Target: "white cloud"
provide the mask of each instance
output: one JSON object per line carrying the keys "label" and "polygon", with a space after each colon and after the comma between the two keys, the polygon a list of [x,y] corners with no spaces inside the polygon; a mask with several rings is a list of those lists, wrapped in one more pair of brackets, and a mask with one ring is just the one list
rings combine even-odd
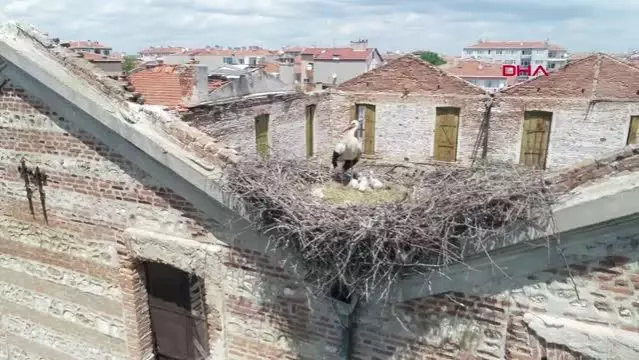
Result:
{"label": "white cloud", "polygon": [[639,43],[638,36],[632,31],[639,4],[625,0],[538,0],[534,2],[503,0],[448,0],[444,1],[422,0],[274,0],[115,0],[108,1],[88,0],[0,0],[0,20],[13,19],[36,25],[42,30],[62,39],[94,39],[109,44],[119,50],[134,52],[150,45],[182,45],[192,47],[211,45],[259,45],[276,49],[284,45],[344,45],[354,38],[367,38],[371,44],[385,50],[403,50],[426,49],[458,54],[464,46],[473,43],[481,37],[497,40],[539,40],[547,38],[572,50],[625,51]]}

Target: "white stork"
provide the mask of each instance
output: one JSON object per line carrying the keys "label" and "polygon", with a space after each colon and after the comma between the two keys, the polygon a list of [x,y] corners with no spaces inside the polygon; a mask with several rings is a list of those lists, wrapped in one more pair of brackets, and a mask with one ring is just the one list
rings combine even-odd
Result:
{"label": "white stork", "polygon": [[359,120],[353,120],[343,131],[345,134],[341,141],[335,146],[332,158],[332,164],[334,169],[338,167],[338,162],[343,162],[342,171],[342,175],[346,173],[350,169],[359,161],[362,151],[360,142],[355,135],[359,125]]}

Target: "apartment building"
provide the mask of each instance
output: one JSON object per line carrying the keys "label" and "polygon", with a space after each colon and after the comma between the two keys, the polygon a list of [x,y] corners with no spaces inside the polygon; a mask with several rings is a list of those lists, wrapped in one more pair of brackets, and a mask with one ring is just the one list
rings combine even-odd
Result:
{"label": "apartment building", "polygon": [[368,40],[350,41],[350,47],[332,48],[305,48],[301,54],[301,80],[311,88],[316,84],[321,84],[328,87],[338,85],[344,82],[383,65],[383,59],[377,49],[368,47]]}
{"label": "apartment building", "polygon": [[[566,50],[560,46],[552,44],[547,41],[479,41],[479,42],[463,49],[462,58],[467,59],[474,59],[504,64],[518,65],[524,67],[530,66],[533,70],[539,66],[543,67],[549,71],[563,67],[568,62],[568,55]],[[523,76],[525,79],[529,76]]]}

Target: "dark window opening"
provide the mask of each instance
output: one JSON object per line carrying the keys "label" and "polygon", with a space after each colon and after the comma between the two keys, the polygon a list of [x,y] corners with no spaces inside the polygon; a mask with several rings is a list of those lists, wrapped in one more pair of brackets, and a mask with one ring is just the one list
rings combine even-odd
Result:
{"label": "dark window opening", "polygon": [[345,303],[350,304],[352,299],[347,286],[341,281],[337,281],[330,289],[329,296],[335,300]]}
{"label": "dark window opening", "polygon": [[209,354],[208,333],[206,318],[206,310],[204,284],[201,278],[169,265],[151,262],[146,262],[144,266],[146,275],[149,307],[152,332],[154,343],[154,352],[158,360],[205,360]]}

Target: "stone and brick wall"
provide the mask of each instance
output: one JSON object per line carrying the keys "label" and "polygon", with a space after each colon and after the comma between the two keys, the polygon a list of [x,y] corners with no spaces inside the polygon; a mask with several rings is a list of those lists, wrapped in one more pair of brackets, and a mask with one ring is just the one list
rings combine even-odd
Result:
{"label": "stone and brick wall", "polygon": [[343,119],[348,109],[342,108],[340,103],[327,100],[328,94],[306,96],[302,94],[267,97],[237,101],[218,105],[195,108],[183,115],[183,119],[190,125],[218,140],[230,145],[240,152],[245,154],[252,155],[256,154],[255,116],[269,113],[269,136],[272,150],[278,157],[291,158],[306,158],[306,105],[317,104],[314,120],[314,152],[318,157],[332,150],[333,142],[337,129],[341,129],[348,121]]}
{"label": "stone and brick wall", "polygon": [[[370,103],[376,106],[375,150],[377,158],[396,161],[429,162],[433,159],[436,107],[448,106],[461,108],[458,138],[458,163],[470,164],[485,111],[488,96],[442,95],[427,95],[409,94],[406,98],[399,94],[370,92],[366,93],[337,92],[313,97],[302,96],[287,100],[275,99],[259,102],[249,101],[192,110],[183,117],[189,124],[247,154],[255,153],[254,116],[268,112],[271,116],[271,141],[274,151],[280,155],[304,157],[306,153],[305,106],[311,103],[318,103],[315,119],[315,152],[326,157],[339,137],[339,131],[352,117],[351,108],[357,103]],[[525,111],[538,110],[553,112],[547,162],[548,170],[564,169],[626,146],[631,116],[639,114],[639,102],[600,102],[592,104],[586,99],[533,98],[497,95],[494,101],[489,121],[488,154],[489,159],[518,162],[520,156],[524,115]],[[481,146],[476,155],[481,156]]]}
{"label": "stone and brick wall", "polygon": [[639,114],[639,102],[602,102],[590,103],[588,99],[572,98],[536,98],[498,95],[490,119],[489,148],[489,157],[502,160],[519,161],[523,127],[524,112],[536,110],[553,112],[550,134],[547,163],[549,169],[560,169],[570,167],[584,161],[597,158],[607,153],[626,147],[631,116]]}
{"label": "stone and brick wall", "polygon": [[[109,354],[109,359],[140,359],[150,352],[149,322],[140,261],[128,251],[125,228],[150,229],[182,239],[206,241],[206,216],[193,209],[190,204],[95,138],[58,115],[56,111],[14,84],[8,83],[0,97],[0,201],[0,318],[0,359],[104,359],[104,354]],[[230,359],[280,359],[299,342],[288,339],[303,339],[301,351],[325,351],[329,330],[322,331],[312,323],[332,323],[330,313],[309,309],[306,298],[288,299],[280,283],[290,284],[290,278],[265,256],[240,248],[225,247],[224,252],[227,285],[209,293],[209,333],[213,354],[224,354]],[[48,225],[44,221],[37,190],[33,199],[35,216],[31,215],[23,182],[17,170],[20,160],[23,156],[31,167],[40,166],[50,177],[45,189]],[[252,284],[273,281],[272,301],[238,284],[246,277],[253,279]]]}

